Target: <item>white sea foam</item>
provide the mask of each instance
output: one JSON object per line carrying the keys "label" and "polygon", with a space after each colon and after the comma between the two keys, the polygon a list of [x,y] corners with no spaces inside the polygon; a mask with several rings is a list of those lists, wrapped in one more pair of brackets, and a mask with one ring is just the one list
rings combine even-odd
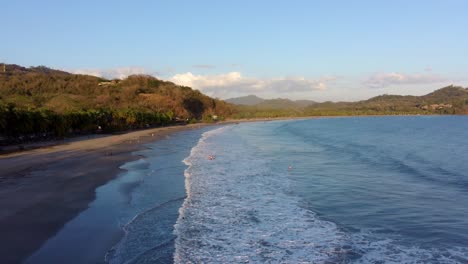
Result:
{"label": "white sea foam", "polygon": [[441,249],[431,248],[422,248],[415,246],[404,245],[395,239],[385,238],[371,232],[358,232],[349,236],[352,242],[353,251],[360,257],[353,261],[353,263],[386,263],[390,264],[409,263],[440,263],[447,264],[468,263],[468,249],[463,247]]}
{"label": "white sea foam", "polygon": [[[300,206],[301,198],[290,194],[290,180],[287,169],[277,171],[272,169],[272,160],[265,159],[265,148],[253,146],[254,138],[244,139],[236,126],[222,128],[205,133],[184,161],[189,167],[185,170],[187,196],[179,212],[179,217],[175,226],[176,237],[174,259],[174,263],[468,263],[468,252],[467,248],[437,249],[426,249],[405,245],[396,240],[370,232],[345,232],[332,222],[321,219],[315,213]],[[213,160],[208,159],[209,154],[217,158]]]}
{"label": "white sea foam", "polygon": [[[176,251],[174,257],[175,263],[264,262],[302,263],[339,262],[346,256],[345,246],[346,242],[344,234],[338,230],[334,223],[320,220],[313,213],[298,206],[298,199],[286,194],[288,184],[287,171],[273,172],[269,170],[265,160],[257,158],[253,150],[249,150],[233,133],[222,133],[230,127],[205,133],[188,158],[184,162],[190,167],[186,170],[187,184],[187,197],[180,211],[180,215],[175,228],[176,238]],[[215,155],[215,160],[207,159],[208,155]]]}

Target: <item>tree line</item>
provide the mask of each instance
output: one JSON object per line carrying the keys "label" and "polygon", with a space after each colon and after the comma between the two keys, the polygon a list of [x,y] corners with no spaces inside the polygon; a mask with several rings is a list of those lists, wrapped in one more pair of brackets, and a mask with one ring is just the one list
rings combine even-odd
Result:
{"label": "tree line", "polygon": [[158,79],[152,76],[144,75],[133,75],[121,80],[108,80],[94,76],[74,74],[47,68],[42,66],[26,68],[16,65],[6,65],[7,72],[0,72],[0,140],[11,143],[99,132],[111,132],[172,124],[184,122],[212,121],[214,115],[220,120],[231,115],[235,111],[235,107],[218,99],[209,97],[196,90]]}
{"label": "tree line", "polygon": [[252,106],[233,105],[221,100],[207,96],[189,87],[181,86],[146,75],[133,75],[121,80],[109,80],[93,76],[68,73],[41,66],[27,68],[16,65],[6,65],[6,72],[0,72],[0,143],[14,143],[100,132],[111,132],[172,124],[179,122],[212,122],[215,115],[219,121],[224,119],[325,116],[424,114],[468,114],[468,90],[461,87],[449,86],[423,96],[411,96],[383,95],[357,102],[326,102],[307,105],[297,104],[289,100],[270,100],[270,104],[262,103]]}
{"label": "tree line", "polygon": [[3,143],[17,143],[49,139],[75,135],[81,135],[100,132],[107,133],[126,130],[168,125],[176,123],[181,121],[175,120],[172,112],[161,113],[159,112],[143,112],[130,109],[121,109],[117,110],[105,109],[97,109],[77,111],[65,113],[59,113],[46,109],[39,109],[29,110],[17,108],[12,104],[0,106],[0,135],[4,136]]}

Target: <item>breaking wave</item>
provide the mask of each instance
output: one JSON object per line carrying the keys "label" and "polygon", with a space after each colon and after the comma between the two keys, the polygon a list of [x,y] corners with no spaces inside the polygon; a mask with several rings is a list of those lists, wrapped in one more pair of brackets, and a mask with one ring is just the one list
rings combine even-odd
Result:
{"label": "breaking wave", "polygon": [[[187,196],[179,211],[179,215],[175,228],[175,244],[174,263],[181,263],[466,263],[468,256],[466,248],[438,249],[424,249],[399,243],[398,239],[378,235],[371,232],[352,232],[340,227],[337,223],[324,219],[309,209],[301,205],[302,200],[291,191],[291,181],[288,169],[281,170],[275,169],[275,159],[266,158],[261,148],[257,148],[239,134],[236,126],[228,126],[204,133],[198,143],[184,161],[188,167],[185,171]],[[212,155],[216,159],[208,159]]]}

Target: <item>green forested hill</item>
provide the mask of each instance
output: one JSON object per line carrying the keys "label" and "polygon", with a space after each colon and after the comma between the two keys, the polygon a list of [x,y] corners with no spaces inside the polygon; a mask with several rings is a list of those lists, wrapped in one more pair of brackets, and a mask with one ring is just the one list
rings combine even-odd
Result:
{"label": "green forested hill", "polygon": [[165,124],[181,120],[209,120],[214,115],[221,118],[232,115],[233,107],[223,101],[211,98],[193,89],[145,75],[134,75],[122,80],[106,80],[95,76],[73,74],[44,67],[35,67],[27,68],[16,65],[6,65],[6,71],[2,71],[4,66],[0,64],[0,121],[0,134],[4,137],[19,137],[26,135],[50,137],[71,134],[92,132],[100,128],[105,131],[112,131]]}
{"label": "green forested hill", "polygon": [[247,118],[258,117],[274,117],[297,116],[336,116],[341,115],[345,116],[356,115],[387,115],[410,114],[468,114],[468,89],[455,86],[448,86],[423,96],[380,95],[366,100],[355,102],[333,102],[313,103],[305,106],[301,106],[292,101],[284,100],[278,100],[278,105],[272,105],[276,100],[266,100],[270,104],[260,103],[249,106],[236,106],[240,110],[234,114],[237,117]]}
{"label": "green forested hill", "polygon": [[26,68],[15,65],[7,65],[7,71],[0,74],[0,99],[3,104],[13,103],[20,109],[49,109],[59,113],[66,113],[66,112],[101,108],[117,110],[122,109],[132,109],[142,111],[154,111],[164,113],[172,112],[171,115],[183,118],[201,118],[205,116],[214,114],[223,115],[230,114],[231,108],[225,102],[205,96],[199,92],[188,87],[179,86],[167,81],[163,81],[147,75],[133,75],[123,80],[107,80],[94,76],[73,74],[44,67],[36,67]]}
{"label": "green forested hill", "polygon": [[383,95],[371,98],[367,100],[356,102],[341,102],[337,103],[327,102],[313,105],[304,109],[305,115],[383,115],[406,114],[468,114],[468,89],[455,86],[448,86],[423,96]]}
{"label": "green forested hill", "polygon": [[211,98],[196,90],[165,81],[146,75],[134,75],[122,80],[108,80],[94,76],[74,74],[41,66],[27,68],[16,65],[6,65],[6,71],[2,70],[4,65],[0,63],[0,141],[17,142],[75,134],[90,133],[98,131],[115,131],[174,123],[180,120],[211,120],[214,115],[220,118],[248,118],[352,115],[438,114],[468,114],[468,89],[455,86],[448,86],[423,96],[382,95],[358,102],[329,102],[317,103],[313,101],[294,101],[287,99],[266,100],[253,96],[245,97],[252,105],[233,105],[220,100]]}

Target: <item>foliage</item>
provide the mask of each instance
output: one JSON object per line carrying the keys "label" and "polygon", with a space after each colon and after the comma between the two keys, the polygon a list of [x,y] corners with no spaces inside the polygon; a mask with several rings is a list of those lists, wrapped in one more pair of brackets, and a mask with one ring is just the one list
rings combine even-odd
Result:
{"label": "foliage", "polygon": [[233,106],[220,100],[211,98],[199,92],[188,87],[180,86],[145,75],[134,75],[122,80],[107,80],[97,77],[85,75],[79,75],[51,69],[42,66],[27,68],[15,65],[6,65],[7,71],[0,73],[0,137],[6,137],[9,142],[17,142],[47,138],[62,137],[68,135],[91,133],[98,131],[110,132],[131,129],[165,125],[178,122],[182,120],[191,120],[195,122],[211,115],[230,116],[234,110]]}
{"label": "foliage", "polygon": [[251,105],[234,105],[218,99],[211,98],[196,90],[165,81],[146,75],[133,75],[121,80],[108,80],[93,76],[73,74],[48,68],[43,66],[27,68],[15,65],[6,65],[7,72],[0,72],[0,141],[7,139],[8,143],[98,132],[109,132],[164,125],[180,122],[213,122],[213,116],[217,116],[217,120],[234,119],[321,116],[428,114],[468,114],[468,90],[460,87],[451,86],[440,89],[424,96],[383,95],[359,102],[326,102],[320,103],[305,100],[293,101],[286,99],[265,100],[251,96],[245,98],[256,99],[258,103]]}
{"label": "foliage", "polygon": [[448,86],[427,95],[420,96],[383,95],[357,102],[327,102],[319,103],[308,101],[304,103],[296,101],[292,101],[283,99],[265,100],[253,106],[237,105],[238,111],[234,114],[234,118],[283,117],[293,116],[297,117],[306,116],[343,116],[366,115],[397,115],[420,114],[468,114],[468,90],[462,87]]}

